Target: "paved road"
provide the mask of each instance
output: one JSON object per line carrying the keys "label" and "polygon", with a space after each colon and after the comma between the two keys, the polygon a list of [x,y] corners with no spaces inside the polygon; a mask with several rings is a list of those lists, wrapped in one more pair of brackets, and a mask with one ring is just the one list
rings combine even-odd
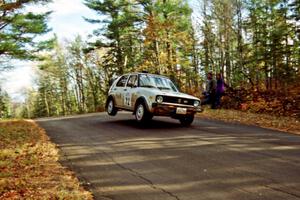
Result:
{"label": "paved road", "polygon": [[63,156],[62,163],[75,171],[78,177],[85,182],[89,189],[93,192],[95,199],[132,200],[230,200],[251,200],[255,199],[270,200],[279,200],[300,199],[300,136],[283,133],[255,127],[229,124],[215,121],[196,119],[191,128],[184,128],[175,120],[164,118],[156,118],[146,127],[141,127],[137,125],[132,115],[128,113],[120,113],[115,117],[110,117],[103,113],[64,118],[58,118],[37,120],[39,124],[45,128],[52,141],[59,145]]}

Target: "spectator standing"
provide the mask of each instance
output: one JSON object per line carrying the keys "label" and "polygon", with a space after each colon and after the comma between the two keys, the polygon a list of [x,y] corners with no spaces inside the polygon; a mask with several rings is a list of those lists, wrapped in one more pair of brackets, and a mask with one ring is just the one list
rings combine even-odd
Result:
{"label": "spectator standing", "polygon": [[207,75],[206,91],[203,93],[205,96],[205,100],[204,98],[203,104],[211,104],[211,108],[214,109],[215,109],[215,106],[216,102],[215,104],[216,90],[216,81],[213,77],[213,73],[211,72],[210,71]]}
{"label": "spectator standing", "polygon": [[225,88],[225,84],[222,76],[221,73],[218,73],[216,76],[216,84],[217,82],[216,88],[215,103],[215,107],[218,108],[221,106],[221,99],[224,94]]}

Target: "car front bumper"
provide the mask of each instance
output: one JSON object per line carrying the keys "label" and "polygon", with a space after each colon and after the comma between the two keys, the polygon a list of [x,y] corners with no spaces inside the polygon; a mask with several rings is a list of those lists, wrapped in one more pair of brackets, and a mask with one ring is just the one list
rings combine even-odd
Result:
{"label": "car front bumper", "polygon": [[[203,111],[200,106],[197,107],[185,105],[179,104],[174,104],[164,103],[160,104],[156,103],[153,103],[152,106],[151,112],[153,115],[164,116],[169,116],[176,117],[184,115],[193,115],[198,112],[202,112]],[[182,108],[186,109],[186,113],[182,114],[178,114],[177,112],[177,108]]]}

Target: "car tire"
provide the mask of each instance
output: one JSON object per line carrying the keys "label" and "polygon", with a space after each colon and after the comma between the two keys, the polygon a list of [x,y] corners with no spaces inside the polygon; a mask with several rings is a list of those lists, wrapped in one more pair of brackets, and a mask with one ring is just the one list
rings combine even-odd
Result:
{"label": "car tire", "polygon": [[184,126],[190,126],[192,123],[194,119],[194,115],[186,115],[184,116],[183,116],[179,119],[180,123]]}
{"label": "car tire", "polygon": [[115,116],[116,115],[118,110],[117,109],[115,106],[114,100],[111,98],[108,100],[106,111],[107,110],[108,115],[113,116]]}
{"label": "car tire", "polygon": [[152,119],[153,115],[150,114],[152,113],[149,113],[144,103],[142,102],[141,102],[137,104],[134,114],[135,114],[136,121],[140,123],[144,123]]}

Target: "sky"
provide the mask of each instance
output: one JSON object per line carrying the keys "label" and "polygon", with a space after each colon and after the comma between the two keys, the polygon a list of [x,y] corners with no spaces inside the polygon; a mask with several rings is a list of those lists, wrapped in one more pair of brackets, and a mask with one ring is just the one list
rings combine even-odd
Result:
{"label": "sky", "polygon": [[[53,30],[47,35],[50,37],[55,33],[60,40],[68,39],[69,40],[73,38],[78,35],[84,36],[83,38],[92,33],[96,26],[86,22],[83,18],[83,16],[89,18],[95,18],[97,17],[94,12],[82,4],[82,0],[53,0],[53,3],[49,4],[45,6],[34,6],[27,8],[29,11],[38,13],[47,11],[52,10],[53,12],[50,17],[49,22],[49,26]],[[4,90],[8,92],[13,101],[24,101],[24,95],[27,89],[33,88],[36,77],[35,73],[36,69],[36,64],[33,62],[27,62],[13,61],[15,66],[14,70],[12,70],[5,72],[1,72],[0,77],[0,84]]]}

